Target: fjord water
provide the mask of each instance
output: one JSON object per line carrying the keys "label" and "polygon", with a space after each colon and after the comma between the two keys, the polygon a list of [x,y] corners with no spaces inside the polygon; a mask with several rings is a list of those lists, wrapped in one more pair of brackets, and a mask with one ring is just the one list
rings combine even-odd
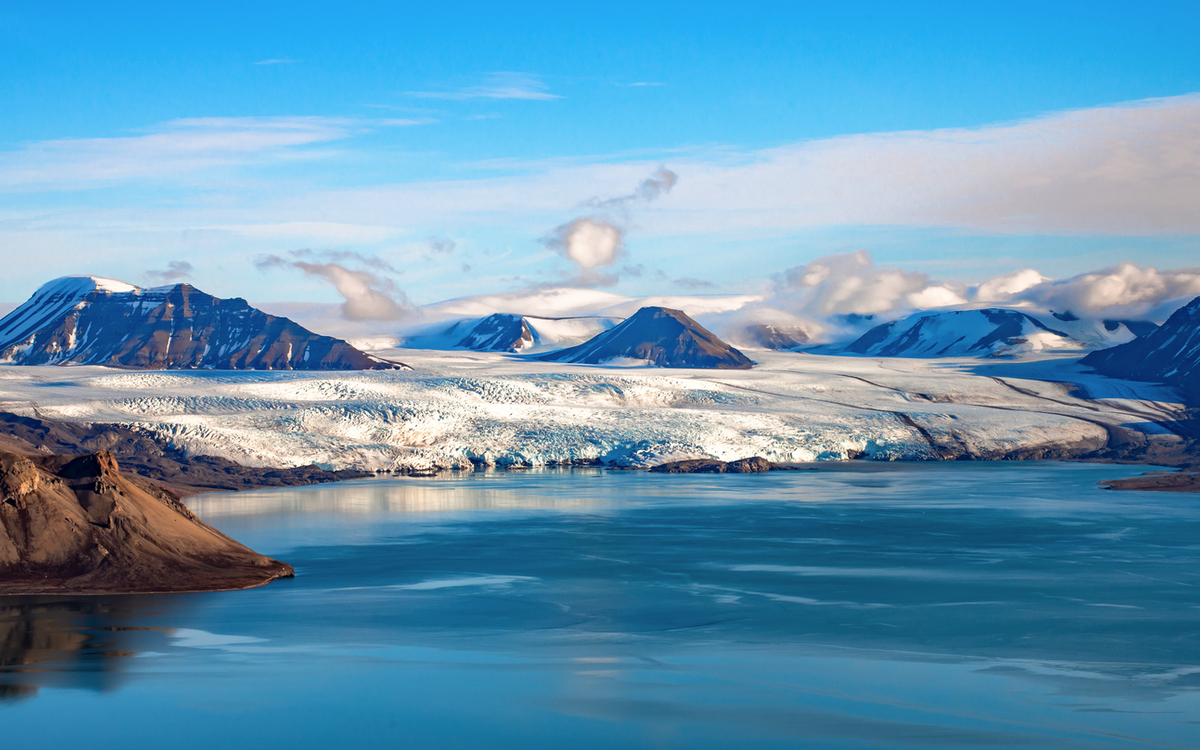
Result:
{"label": "fjord water", "polygon": [[167,596],[0,599],[0,717],[6,746],[111,748],[546,747],[594,748],[1200,747],[1200,499],[1196,495],[1105,491],[1096,482],[1145,470],[1080,464],[955,463],[916,465],[843,464],[839,469],[754,475],[658,475],[590,470],[379,479],[305,488],[202,496],[189,501],[203,519],[260,551],[294,564],[298,577],[251,591]]}

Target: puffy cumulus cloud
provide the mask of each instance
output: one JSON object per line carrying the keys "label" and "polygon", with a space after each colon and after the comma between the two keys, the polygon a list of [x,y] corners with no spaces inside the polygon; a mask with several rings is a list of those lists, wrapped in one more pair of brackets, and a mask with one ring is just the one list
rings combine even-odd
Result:
{"label": "puffy cumulus cloud", "polygon": [[898,269],[877,267],[868,251],[860,251],[817,258],[805,265],[788,269],[776,279],[776,293],[794,309],[822,317],[838,315],[884,315],[898,310],[921,309],[966,303],[959,289],[947,284],[931,283],[926,274]]}
{"label": "puffy cumulus cloud", "polygon": [[624,246],[624,231],[614,224],[597,217],[581,217],[556,228],[545,242],[547,246],[557,250],[586,271],[593,271],[598,268],[612,263],[618,258]]}
{"label": "puffy cumulus cloud", "polygon": [[972,287],[931,279],[923,273],[876,266],[867,250],[818,258],[803,266],[794,267],[777,276],[769,304],[812,319],[824,321],[833,331],[845,327],[839,320],[869,316],[875,320],[895,318],[913,311],[940,308],[1014,307],[1073,314],[1082,318],[1163,320],[1184,301],[1200,295],[1200,269],[1163,270],[1127,263],[1061,280],[1049,279],[1034,269],[1022,269],[989,279]]}
{"label": "puffy cumulus cloud", "polygon": [[150,284],[167,284],[183,280],[192,278],[193,266],[189,261],[170,261],[165,269],[145,271],[144,276]]}
{"label": "puffy cumulus cloud", "polygon": [[[596,211],[589,215],[579,217],[555,228],[542,242],[576,264],[581,271],[573,283],[587,285],[605,285],[617,283],[620,273],[601,273],[598,269],[613,263],[623,254],[631,207],[640,204],[647,204],[670,192],[678,180],[678,175],[664,167],[660,167],[648,178],[644,179],[632,193],[605,200],[594,198],[585,204]],[[625,275],[640,275],[641,265],[624,268]]]}
{"label": "puffy cumulus cloud", "polygon": [[1161,318],[1178,306],[1178,301],[1200,296],[1200,268],[1161,271],[1153,267],[1144,267],[1126,262],[1100,271],[1082,274],[1065,280],[1048,280],[1022,290],[1011,297],[1009,301],[1033,303],[1044,308],[1070,312],[1080,316],[1141,317]]}
{"label": "puffy cumulus cloud", "polygon": [[949,285],[932,285],[911,293],[905,298],[908,304],[917,309],[926,309],[955,306],[963,304],[967,301],[958,290]]}
{"label": "puffy cumulus cloud", "polygon": [[[303,249],[290,252],[288,258],[272,254],[260,259],[255,263],[260,270],[291,268],[303,271],[306,275],[324,279],[331,283],[344,300],[340,310],[343,318],[354,321],[373,320],[398,320],[409,316],[414,310],[405,293],[385,273],[400,273],[392,265],[376,257],[348,251],[317,251]],[[345,262],[354,262],[362,267],[349,268]]]}
{"label": "puffy cumulus cloud", "polygon": [[1048,280],[1041,273],[1032,269],[1022,269],[993,278],[979,285],[973,296],[973,300],[977,302],[994,302],[1011,300],[1016,295],[1040,284]]}

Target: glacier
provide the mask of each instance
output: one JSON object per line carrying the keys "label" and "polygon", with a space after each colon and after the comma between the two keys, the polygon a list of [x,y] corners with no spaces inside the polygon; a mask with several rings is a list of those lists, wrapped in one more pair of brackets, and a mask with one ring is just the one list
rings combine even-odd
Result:
{"label": "glacier", "polygon": [[971,358],[929,360],[753,351],[754,370],[693,370],[552,364],[496,353],[404,349],[374,351],[375,356],[401,356],[415,368],[410,371],[307,372],[293,371],[129,371],[93,366],[0,366],[0,409],[30,416],[85,423],[119,423],[141,430],[193,454],[221,456],[246,465],[288,467],[315,464],[325,468],[404,472],[487,466],[515,468],[593,462],[636,468],[674,459],[706,457],[727,460],[759,455],[780,463],[861,458],[884,460],[1028,457],[1095,450],[1111,440],[1150,434],[1171,436],[1163,425],[1182,416],[1183,407],[1172,389],[1152,384],[1111,380],[1090,373],[1072,357],[1045,357],[1025,362],[987,364]]}

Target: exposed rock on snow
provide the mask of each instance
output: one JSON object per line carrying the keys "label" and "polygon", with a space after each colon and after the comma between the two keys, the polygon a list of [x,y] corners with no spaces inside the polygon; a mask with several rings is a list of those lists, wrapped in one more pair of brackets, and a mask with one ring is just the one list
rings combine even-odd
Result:
{"label": "exposed rock on snow", "polygon": [[16,364],[95,364],[144,369],[284,369],[341,370],[396,369],[405,367],[358,351],[342,340],[317,335],[287,319],[264,314],[241,299],[219,299],[185,284],[145,289],[97,277],[64,277],[42,286],[31,299],[0,320],[0,361]]}
{"label": "exposed rock on snow", "polygon": [[681,311],[658,307],[645,307],[616,327],[580,345],[540,356],[543,361],[597,364],[618,362],[645,363],[660,367],[685,368],[748,369],[754,365],[745,355],[719,339]]}

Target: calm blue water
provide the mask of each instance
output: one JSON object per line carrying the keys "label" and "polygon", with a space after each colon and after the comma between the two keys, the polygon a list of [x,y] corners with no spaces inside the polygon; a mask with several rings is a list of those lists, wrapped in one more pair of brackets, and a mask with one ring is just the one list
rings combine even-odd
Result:
{"label": "calm blue water", "polygon": [[299,576],[254,591],[191,595],[60,599],[0,599],[0,719],[4,747],[171,748],[252,747],[577,748],[1200,747],[1200,496],[1098,490],[1095,481],[1140,472],[1115,466],[954,463],[747,476],[671,476],[595,471],[374,480],[293,490],[202,496],[191,503],[206,520],[256,549],[293,563]]}

